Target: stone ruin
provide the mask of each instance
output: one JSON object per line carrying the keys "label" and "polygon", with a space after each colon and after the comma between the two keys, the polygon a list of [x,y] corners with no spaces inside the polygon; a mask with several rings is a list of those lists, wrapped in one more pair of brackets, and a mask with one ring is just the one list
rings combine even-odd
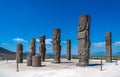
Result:
{"label": "stone ruin", "polygon": [[27,66],[32,66],[32,56],[31,55],[27,55]]}
{"label": "stone ruin", "polygon": [[31,41],[30,50],[30,55],[27,55],[27,66],[40,67],[41,65],[41,59],[40,55],[36,55],[36,39],[34,37]]}
{"label": "stone ruin", "polygon": [[61,50],[60,39],[60,29],[55,29],[53,32],[53,57],[54,61],[53,59],[52,63],[60,63],[61,62],[60,59]]}
{"label": "stone ruin", "polygon": [[[80,66],[88,66],[89,64],[90,47],[90,16],[88,15],[83,15],[79,17],[78,30],[77,38],[78,40],[78,56],[79,62],[75,65]],[[40,55],[36,55],[36,49],[35,44],[36,40],[34,37],[31,41],[30,51],[30,55],[27,56],[27,66],[30,66],[37,67],[41,66],[41,61],[45,61],[46,48],[45,41],[45,35],[41,35],[43,36],[40,36],[40,42],[39,49]],[[60,40],[60,29],[55,29],[53,32],[53,42],[52,40],[53,46],[53,59],[52,63],[58,63],[62,62],[60,60],[61,49]],[[111,32],[107,32],[106,35],[106,62],[112,62],[112,52],[111,37]],[[22,63],[23,61],[23,46],[22,44],[18,44],[17,46],[17,50],[18,58],[19,63]],[[71,60],[71,40],[67,40],[67,60]]]}
{"label": "stone ruin", "polygon": [[111,32],[107,32],[106,35],[106,62],[112,62],[112,44],[110,43],[112,43],[111,39],[112,40],[111,36]]}
{"label": "stone ruin", "polygon": [[67,40],[67,60],[71,60],[71,40]]}
{"label": "stone ruin", "polygon": [[39,49],[42,62],[43,61],[45,61],[46,48],[45,41],[45,35],[42,35],[40,38],[40,44]]}
{"label": "stone ruin", "polygon": [[36,56],[32,56],[32,66],[35,67],[40,67],[41,65],[41,56],[39,55],[34,55]]}
{"label": "stone ruin", "polygon": [[36,39],[34,38],[32,38],[30,48],[30,55],[32,56],[36,55],[36,47],[35,42],[36,44]]}
{"label": "stone ruin", "polygon": [[78,41],[78,53],[79,63],[75,64],[78,66],[88,66],[89,62],[89,58],[90,48],[90,16],[88,15],[83,15],[79,18],[78,29],[78,33],[77,37]]}
{"label": "stone ruin", "polygon": [[18,63],[23,63],[23,45],[22,44],[18,44],[17,47],[17,52],[16,57],[18,57]]}

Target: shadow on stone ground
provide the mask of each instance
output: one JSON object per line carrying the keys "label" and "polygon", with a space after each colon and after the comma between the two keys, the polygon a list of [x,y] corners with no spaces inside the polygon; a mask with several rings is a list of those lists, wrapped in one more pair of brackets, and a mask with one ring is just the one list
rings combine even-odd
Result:
{"label": "shadow on stone ground", "polygon": [[60,62],[63,63],[75,63],[73,62]]}
{"label": "shadow on stone ground", "polygon": [[102,64],[100,64],[90,64],[87,66],[98,66]]}

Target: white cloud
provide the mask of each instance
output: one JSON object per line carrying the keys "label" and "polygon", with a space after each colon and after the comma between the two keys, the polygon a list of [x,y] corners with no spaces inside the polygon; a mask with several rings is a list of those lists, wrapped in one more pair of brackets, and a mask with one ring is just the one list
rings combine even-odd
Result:
{"label": "white cloud", "polygon": [[[52,44],[52,39],[50,38],[46,39],[45,38],[45,43],[48,44]],[[36,42],[39,42],[41,40],[37,39],[36,38]]]}
{"label": "white cloud", "polygon": [[[97,43],[92,43],[92,45],[100,47],[101,46],[105,46],[105,42],[95,42]],[[120,41],[117,41],[111,44],[114,46],[119,46],[120,45]]]}
{"label": "white cloud", "polygon": [[6,43],[1,43],[1,45],[5,45],[6,46],[10,44]]}
{"label": "white cloud", "polygon": [[[49,38],[45,40],[46,44],[52,44],[52,40],[53,39]],[[67,42],[65,41],[61,41],[61,43],[65,44]]]}
{"label": "white cloud", "polygon": [[27,42],[29,41],[22,39],[24,38],[14,38],[13,41],[20,42]]}
{"label": "white cloud", "polygon": [[[46,39],[45,38],[45,42],[48,46],[48,44],[52,44],[52,39],[50,38]],[[36,42],[39,42],[41,40],[37,39],[36,38]],[[67,42],[65,41],[60,42],[64,44]]]}
{"label": "white cloud", "polygon": [[36,42],[39,42],[39,39],[36,39]]}
{"label": "white cloud", "polygon": [[105,46],[105,42],[95,42],[97,43],[92,43],[92,45],[100,47],[101,46]]}
{"label": "white cloud", "polygon": [[63,44],[66,44],[66,41],[62,41]]}
{"label": "white cloud", "polygon": [[120,41],[118,41],[113,44],[114,45],[120,45]]}
{"label": "white cloud", "polygon": [[48,44],[52,44],[52,40],[53,39],[49,38],[45,40],[45,43]]}

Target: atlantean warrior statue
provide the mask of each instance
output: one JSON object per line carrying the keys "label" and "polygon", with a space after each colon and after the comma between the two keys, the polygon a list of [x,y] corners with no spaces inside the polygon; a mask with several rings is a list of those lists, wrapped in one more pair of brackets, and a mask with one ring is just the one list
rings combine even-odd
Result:
{"label": "atlantean warrior statue", "polygon": [[31,42],[30,51],[30,55],[33,56],[36,54],[36,45],[35,47],[36,39],[34,38],[32,38]]}
{"label": "atlantean warrior statue", "polygon": [[111,39],[112,40],[111,36],[111,32],[107,32],[106,35],[106,62],[112,62],[112,44],[110,43],[112,43]]}
{"label": "atlantean warrior statue", "polygon": [[54,57],[53,63],[60,63],[60,57],[61,51],[60,38],[60,29],[55,29],[53,33],[53,59]]}
{"label": "atlantean warrior statue", "polygon": [[78,51],[79,63],[77,63],[77,66],[88,66],[89,62],[89,58],[90,46],[90,16],[88,15],[82,15],[79,19],[78,32],[77,38],[78,40]]}
{"label": "atlantean warrior statue", "polygon": [[46,47],[45,42],[45,35],[42,35],[40,38],[40,47],[39,47],[41,58],[42,61],[45,61]]}

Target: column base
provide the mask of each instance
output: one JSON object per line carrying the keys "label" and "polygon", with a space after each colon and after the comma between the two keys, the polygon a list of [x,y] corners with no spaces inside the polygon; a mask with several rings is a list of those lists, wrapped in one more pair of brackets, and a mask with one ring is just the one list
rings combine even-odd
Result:
{"label": "column base", "polygon": [[53,61],[51,63],[57,64],[62,62],[59,61]]}
{"label": "column base", "polygon": [[77,63],[76,66],[84,66],[82,67],[88,66],[88,64],[83,62],[79,62],[81,63]]}

